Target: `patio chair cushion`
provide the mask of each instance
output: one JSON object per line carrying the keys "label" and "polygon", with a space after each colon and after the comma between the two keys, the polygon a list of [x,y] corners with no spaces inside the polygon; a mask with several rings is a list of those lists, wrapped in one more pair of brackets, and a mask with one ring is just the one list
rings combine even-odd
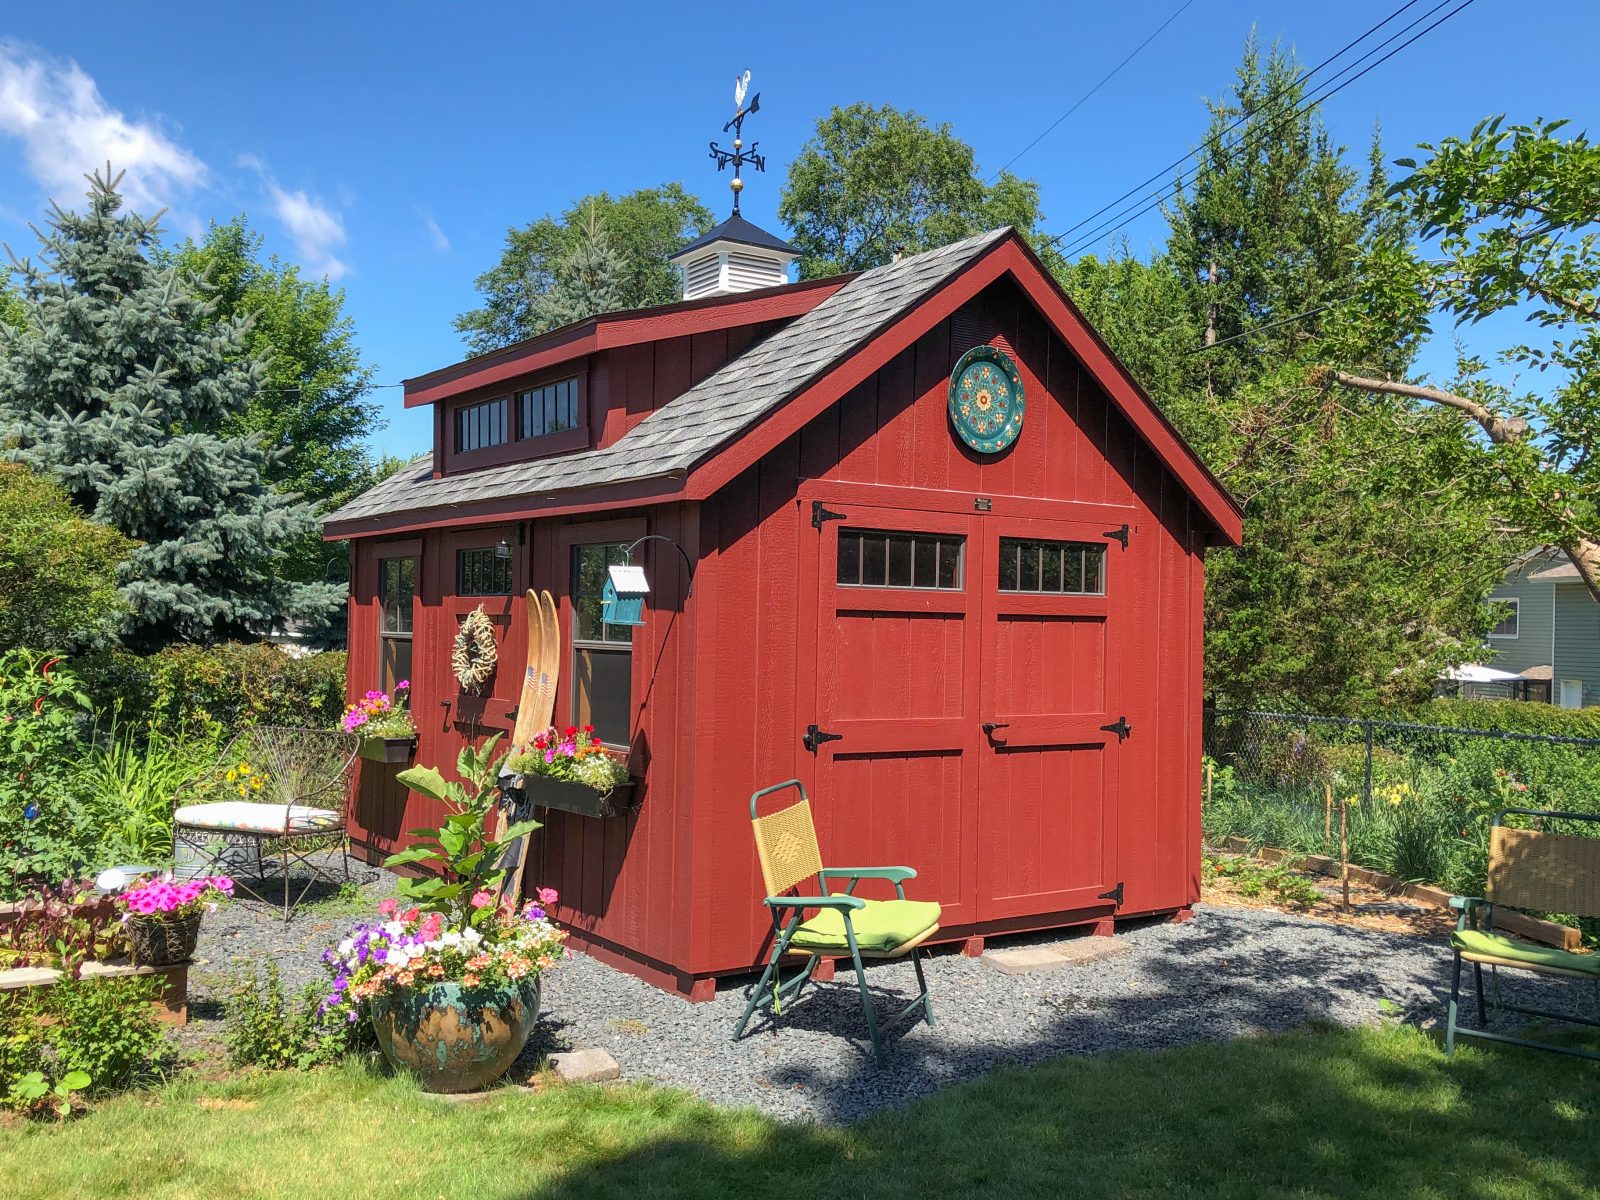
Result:
{"label": "patio chair cushion", "polygon": [[174,813],[174,824],[218,830],[272,834],[307,832],[337,828],[343,824],[343,815],[339,811],[297,805],[291,806],[243,801],[226,801],[180,807]]}
{"label": "patio chair cushion", "polygon": [[[914,939],[938,923],[942,912],[939,903],[896,899],[867,902],[866,907],[849,913],[857,944],[862,951],[887,952]],[[842,914],[839,910],[825,909],[798,927],[789,945],[803,950],[830,950],[849,953]]]}
{"label": "patio chair cushion", "polygon": [[1524,963],[1533,968],[1544,967],[1600,975],[1600,954],[1581,955],[1551,947],[1540,946],[1484,931],[1464,930],[1452,933],[1451,944],[1467,956],[1482,956]]}

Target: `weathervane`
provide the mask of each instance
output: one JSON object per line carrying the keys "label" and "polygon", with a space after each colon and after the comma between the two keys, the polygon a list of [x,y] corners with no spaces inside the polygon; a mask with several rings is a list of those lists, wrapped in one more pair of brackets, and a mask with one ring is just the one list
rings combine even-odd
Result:
{"label": "weathervane", "polygon": [[758,143],[752,142],[746,151],[742,139],[742,123],[745,118],[759,111],[759,92],[753,96],[748,107],[743,106],[751,76],[751,72],[747,69],[736,76],[734,93],[736,114],[723,128],[723,133],[734,132],[732,151],[722,149],[714,141],[710,143],[710,155],[717,163],[719,172],[731,164],[735,173],[730,185],[733,195],[733,216],[740,216],[740,194],[744,186],[740,174],[743,164],[750,163],[756,170],[765,172],[765,158],[757,152]]}

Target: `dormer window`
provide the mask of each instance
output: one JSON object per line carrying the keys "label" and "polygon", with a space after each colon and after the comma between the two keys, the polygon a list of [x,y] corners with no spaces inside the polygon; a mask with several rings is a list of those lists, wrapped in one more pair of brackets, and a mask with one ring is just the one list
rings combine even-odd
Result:
{"label": "dormer window", "polygon": [[536,438],[577,428],[578,385],[575,377],[546,384],[518,393],[519,417],[519,439]]}
{"label": "dormer window", "polygon": [[510,440],[508,398],[502,397],[462,407],[456,414],[455,447],[457,453],[469,452],[503,444]]}

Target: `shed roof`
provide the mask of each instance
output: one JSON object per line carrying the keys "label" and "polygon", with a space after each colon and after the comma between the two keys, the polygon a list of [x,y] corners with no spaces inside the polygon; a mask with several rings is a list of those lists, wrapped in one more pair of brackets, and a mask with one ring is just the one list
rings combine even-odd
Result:
{"label": "shed roof", "polygon": [[404,511],[449,507],[513,496],[542,496],[556,492],[679,475],[762,418],[816,376],[904,312],[1009,231],[999,229],[865,272],[778,332],[749,349],[653,413],[609,447],[432,478],[431,458],[420,458],[326,516],[325,524],[334,526]]}

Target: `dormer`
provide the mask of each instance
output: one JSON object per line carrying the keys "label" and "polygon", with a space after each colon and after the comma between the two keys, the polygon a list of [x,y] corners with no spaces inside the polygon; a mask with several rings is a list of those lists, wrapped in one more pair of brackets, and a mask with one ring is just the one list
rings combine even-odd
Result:
{"label": "dormer", "polygon": [[683,299],[690,300],[739,293],[783,285],[789,282],[789,268],[800,256],[798,249],[735,214],[721,224],[688,244],[671,256],[683,279]]}

